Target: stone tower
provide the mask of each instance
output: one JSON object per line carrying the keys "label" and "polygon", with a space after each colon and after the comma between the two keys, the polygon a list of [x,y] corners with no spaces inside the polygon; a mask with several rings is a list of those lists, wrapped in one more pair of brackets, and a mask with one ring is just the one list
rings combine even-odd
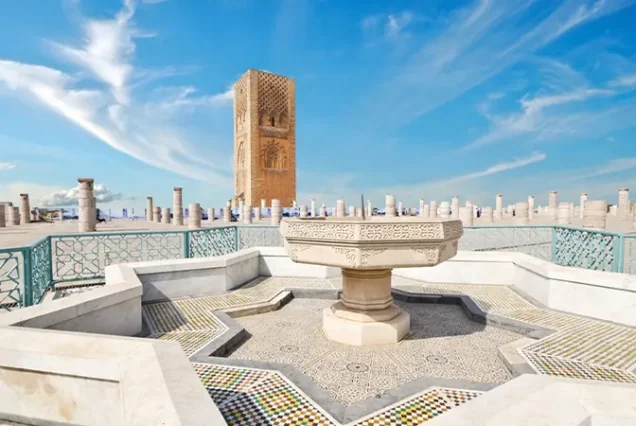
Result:
{"label": "stone tower", "polygon": [[282,207],[290,206],[296,198],[295,125],[295,80],[267,72],[249,69],[234,85],[234,146],[235,192],[233,204],[237,205],[239,200],[243,200],[245,205],[258,206],[261,199],[265,199],[270,206],[272,199],[279,199]]}

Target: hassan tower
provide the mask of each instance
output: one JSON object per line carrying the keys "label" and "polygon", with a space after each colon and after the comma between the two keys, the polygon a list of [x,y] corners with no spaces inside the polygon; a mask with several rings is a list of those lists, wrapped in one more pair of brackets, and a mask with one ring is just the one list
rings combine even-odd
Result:
{"label": "hassan tower", "polygon": [[260,206],[260,200],[266,200],[267,205],[271,205],[271,199],[279,199],[282,207],[291,206],[296,197],[295,124],[295,80],[267,72],[249,69],[234,85],[234,146],[235,192],[232,205],[236,206],[241,201],[250,206]]}

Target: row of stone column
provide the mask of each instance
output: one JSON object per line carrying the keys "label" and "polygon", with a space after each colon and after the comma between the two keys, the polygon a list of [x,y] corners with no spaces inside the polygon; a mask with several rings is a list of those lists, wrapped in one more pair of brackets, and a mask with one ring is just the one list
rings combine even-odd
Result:
{"label": "row of stone column", "polygon": [[14,206],[11,202],[0,204],[0,227],[13,226],[28,224],[32,222],[30,203],[28,194],[20,194],[20,206]]}

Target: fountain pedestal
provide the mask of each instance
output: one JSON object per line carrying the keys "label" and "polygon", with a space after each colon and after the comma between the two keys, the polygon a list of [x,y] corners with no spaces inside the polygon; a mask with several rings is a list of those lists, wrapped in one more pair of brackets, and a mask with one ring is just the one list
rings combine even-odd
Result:
{"label": "fountain pedestal", "polygon": [[392,303],[391,286],[391,269],[367,270],[358,270],[342,268],[343,282],[343,292],[341,296],[341,300],[323,311],[323,329],[328,339],[337,342],[357,346],[392,343],[397,343],[410,332],[410,317],[408,313]]}
{"label": "fountain pedestal", "polygon": [[285,219],[281,224],[281,233],[285,239],[285,247],[291,259],[296,262],[338,267],[342,269],[343,292],[339,301],[323,311],[323,329],[329,340],[356,346],[397,343],[410,332],[410,318],[408,313],[392,303],[391,286],[392,269],[398,267],[434,266],[454,256],[457,251],[458,240],[464,231],[460,220],[425,219],[418,217],[375,217],[370,219],[338,217],[330,218]]}

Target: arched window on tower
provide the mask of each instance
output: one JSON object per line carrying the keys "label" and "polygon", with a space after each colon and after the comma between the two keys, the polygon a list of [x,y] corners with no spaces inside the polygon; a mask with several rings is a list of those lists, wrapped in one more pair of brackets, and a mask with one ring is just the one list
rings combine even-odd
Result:
{"label": "arched window on tower", "polygon": [[266,148],[265,159],[265,168],[270,169],[284,169],[284,160],[283,155],[282,148],[277,145],[279,144],[271,144]]}

